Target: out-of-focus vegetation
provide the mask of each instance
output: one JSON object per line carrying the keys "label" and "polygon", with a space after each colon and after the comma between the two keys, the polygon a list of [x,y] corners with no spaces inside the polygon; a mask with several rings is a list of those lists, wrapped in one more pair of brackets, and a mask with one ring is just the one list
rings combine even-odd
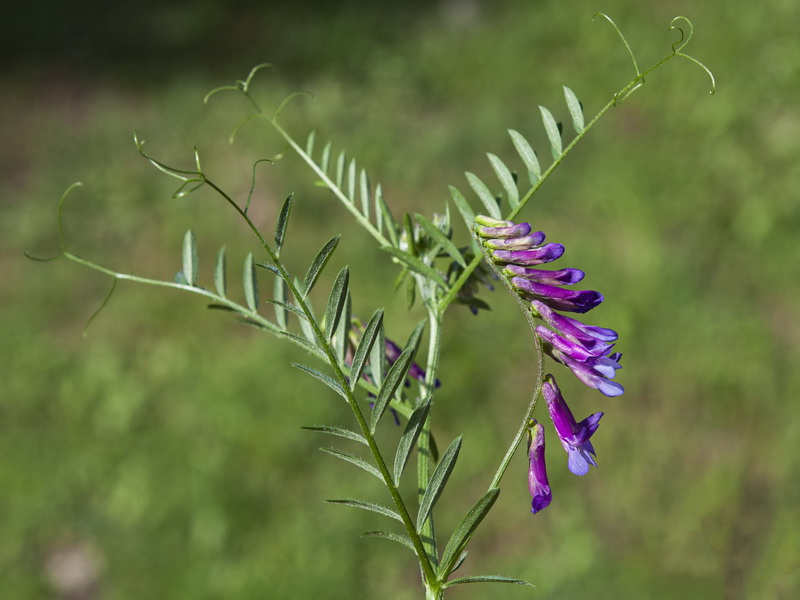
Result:
{"label": "out-of-focus vegetation", "polygon": [[[591,116],[632,74],[628,56],[609,26],[590,19],[597,9],[612,14],[645,66],[664,55],[675,40],[665,27],[677,13],[693,19],[696,34],[687,50],[712,67],[720,86],[712,98],[702,71],[674,60],[599,124],[522,215],[569,248],[565,261],[588,272],[587,285],[606,294],[591,322],[620,330],[625,396],[609,400],[562,375],[559,381],[576,414],[607,413],[595,440],[600,468],[583,479],[570,476],[555,444],[547,455],[555,501],[534,518],[529,513],[524,460],[519,455],[462,571],[525,577],[538,588],[500,587],[502,598],[786,599],[800,597],[800,402],[800,277],[800,202],[800,45],[796,42],[800,5],[794,1],[705,3],[440,0],[435,3],[239,2],[84,3],[84,10],[55,1],[16,7],[4,32],[0,133],[0,303],[0,595],[4,600],[61,599],[418,598],[421,590],[412,560],[399,547],[356,537],[381,521],[325,502],[325,498],[377,496],[374,483],[315,451],[324,442],[300,426],[347,421],[345,406],[322,386],[287,366],[300,355],[286,344],[209,312],[197,298],[124,284],[83,338],[82,328],[111,282],[68,262],[32,264],[21,253],[56,253],[55,206],[62,191],[77,178],[86,183],[66,203],[66,233],[72,249],[120,270],[170,278],[180,267],[181,234],[190,226],[198,235],[206,277],[217,245],[227,243],[232,260],[255,248],[247,232],[215,197],[205,191],[176,201],[169,197],[175,185],[138,156],[130,137],[135,127],[155,156],[190,167],[195,144],[210,174],[239,198],[248,191],[251,162],[283,149],[265,127],[247,126],[232,147],[225,138],[248,106],[233,94],[202,105],[204,92],[244,76],[253,64],[272,61],[280,70],[260,75],[255,92],[273,106],[292,89],[309,89],[317,98],[287,108],[286,124],[301,136],[312,128],[349,151],[381,182],[394,211],[441,212],[450,182],[464,188],[463,170],[491,176],[486,151],[514,160],[506,128],[518,129],[547,148],[536,105],[543,104],[567,121],[560,86],[569,84]],[[444,441],[464,432],[463,452],[439,516],[441,531],[453,526],[485,486],[524,406],[535,376],[528,334],[513,302],[497,292],[482,294],[494,310],[477,318],[454,306],[448,318],[434,425]],[[390,335],[403,339],[417,317],[390,288],[396,269],[292,157],[262,169],[252,214],[269,231],[281,199],[294,190],[296,202],[289,243],[299,270],[331,233],[345,233],[337,260],[349,264],[358,314],[385,304]],[[453,598],[483,598],[488,589],[476,584],[451,591]]]}

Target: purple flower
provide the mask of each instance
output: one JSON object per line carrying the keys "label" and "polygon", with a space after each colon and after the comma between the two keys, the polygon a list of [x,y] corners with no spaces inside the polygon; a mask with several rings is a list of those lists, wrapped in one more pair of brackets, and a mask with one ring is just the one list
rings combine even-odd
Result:
{"label": "purple flower", "polygon": [[601,293],[591,290],[568,290],[555,286],[536,282],[519,277],[512,277],[510,281],[515,288],[522,292],[525,297],[530,300],[538,300],[557,310],[580,313],[585,313],[599,305],[604,299]]}
{"label": "purple flower", "polygon": [[564,400],[553,376],[548,374],[543,382],[542,393],[546,401],[547,407],[562,445],[568,455],[568,467],[571,472],[580,476],[587,474],[590,466],[597,466],[593,456],[595,453],[590,438],[598,427],[602,412],[594,413],[579,423],[575,421],[573,414]]}
{"label": "purple flower", "polygon": [[618,362],[621,357],[621,353],[616,353],[605,356],[593,357],[584,361],[580,361],[545,342],[543,350],[555,360],[567,366],[585,385],[597,389],[606,396],[611,397],[622,395],[624,391],[623,385],[610,380],[615,377],[616,371],[622,367]]}
{"label": "purple flower", "polygon": [[535,514],[549,505],[552,499],[551,489],[548,480],[544,455],[545,449],[544,430],[543,426],[533,419],[529,431],[528,451],[529,455],[529,467],[528,478],[529,488],[532,498],[532,513]]}
{"label": "purple flower", "polygon": [[540,283],[555,285],[569,285],[577,283],[583,279],[585,275],[583,271],[573,268],[562,269],[557,271],[544,270],[529,268],[517,265],[509,264],[504,267],[503,273],[512,277],[520,277]]}
{"label": "purple flower", "polygon": [[564,337],[580,344],[589,351],[594,351],[598,348],[609,349],[611,346],[610,342],[618,340],[618,334],[610,329],[586,325],[577,320],[557,313],[544,303],[535,300],[530,303],[534,309],[547,324],[555,329]]}

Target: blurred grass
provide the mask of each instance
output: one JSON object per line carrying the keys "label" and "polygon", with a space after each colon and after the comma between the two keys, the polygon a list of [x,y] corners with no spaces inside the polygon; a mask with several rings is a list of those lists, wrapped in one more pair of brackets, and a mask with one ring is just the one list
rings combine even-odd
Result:
{"label": "blurred grass", "polygon": [[[374,485],[314,450],[326,442],[298,428],[307,424],[348,422],[345,408],[314,382],[286,368],[301,355],[280,342],[206,312],[199,300],[124,284],[84,339],[80,331],[111,283],[71,264],[25,262],[21,252],[55,253],[55,203],[76,178],[87,184],[69,199],[65,222],[74,250],[119,269],[168,278],[178,269],[182,233],[191,226],[198,235],[206,274],[217,246],[228,243],[232,269],[254,247],[241,226],[206,191],[179,201],[168,200],[175,184],[140,160],[130,139],[135,127],[156,157],[190,166],[192,145],[198,145],[206,168],[239,198],[247,192],[252,161],[283,149],[265,130],[249,126],[231,147],[224,140],[246,107],[233,95],[200,103],[207,90],[244,76],[251,65],[269,59],[280,69],[257,80],[257,95],[274,103],[291,89],[310,89],[317,99],[287,108],[286,121],[300,134],[313,127],[357,158],[383,186],[393,211],[441,212],[449,183],[463,186],[464,169],[490,177],[485,151],[514,161],[505,128],[520,129],[546,153],[537,103],[566,121],[560,85],[572,86],[591,115],[632,75],[628,58],[610,28],[589,18],[600,7],[625,30],[644,67],[660,57],[674,40],[664,27],[678,13],[693,19],[697,33],[686,50],[713,68],[720,90],[709,98],[703,72],[674,60],[593,130],[522,215],[568,247],[568,263],[588,272],[587,284],[607,297],[591,321],[620,330],[625,397],[605,400],[564,375],[559,380],[576,414],[607,412],[595,444],[601,468],[584,479],[570,477],[552,446],[548,456],[555,503],[535,518],[529,517],[522,456],[515,461],[495,510],[475,541],[464,573],[499,573],[529,578],[538,588],[498,588],[505,598],[796,598],[800,590],[800,472],[798,386],[800,214],[796,200],[800,166],[798,4],[779,0],[762,3],[537,3],[509,0],[495,3],[444,2],[403,12],[352,2],[327,10],[251,7],[237,16],[206,2],[202,11],[175,5],[185,33],[139,36],[143,59],[124,45],[103,60],[100,45],[18,54],[0,78],[1,289],[0,500],[0,576],[3,599],[76,598],[57,591],[51,573],[70,556],[97,569],[97,588],[86,598],[417,598],[421,594],[412,560],[392,545],[356,537],[383,524],[378,518],[322,503],[325,498],[361,496],[383,501]],[[535,373],[529,343],[513,302],[497,293],[484,295],[494,310],[477,318],[455,308],[448,318],[435,425],[442,445],[464,432],[464,447],[438,525],[446,533],[481,492],[516,423]],[[292,157],[261,170],[253,214],[268,231],[283,197],[294,190],[297,203],[289,240],[299,271],[330,234],[346,233],[336,264],[350,264],[358,314],[386,305],[389,334],[402,340],[416,318],[390,290],[395,270]],[[488,587],[453,589],[452,598],[482,598]],[[170,20],[149,9],[141,21],[168,28]],[[103,44],[102,25],[91,39]]]}

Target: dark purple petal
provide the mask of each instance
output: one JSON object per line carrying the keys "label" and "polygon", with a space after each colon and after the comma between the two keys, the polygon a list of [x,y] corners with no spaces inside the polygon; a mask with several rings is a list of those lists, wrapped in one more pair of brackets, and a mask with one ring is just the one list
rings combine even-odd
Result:
{"label": "dark purple petal", "polygon": [[503,270],[504,273],[512,277],[516,276],[532,280],[540,283],[544,283],[554,285],[569,285],[577,283],[584,278],[584,272],[578,269],[573,268],[569,268],[553,271],[529,268],[516,265],[506,265]]}
{"label": "dark purple petal", "polygon": [[617,340],[618,334],[610,329],[586,325],[575,319],[557,313],[548,306],[537,300],[533,300],[531,304],[545,322],[567,338],[580,343],[589,350],[594,350],[596,346],[604,346],[610,349],[611,345],[607,342],[613,342]]}
{"label": "dark purple petal", "polygon": [[529,469],[528,478],[529,488],[532,498],[532,513],[535,514],[549,505],[552,499],[552,494],[547,475],[544,454],[545,450],[544,427],[534,420],[529,432],[529,443],[528,447],[529,457]]}
{"label": "dark purple petal", "polygon": [[511,263],[524,266],[531,266],[554,261],[563,255],[564,251],[564,246],[556,243],[549,243],[535,249],[527,250],[508,251],[504,250],[495,250],[491,253],[495,260],[506,263]]}
{"label": "dark purple petal", "polygon": [[525,250],[532,249],[542,244],[545,239],[545,235],[542,231],[519,237],[504,239],[488,239],[483,242],[487,248],[502,250]]}
{"label": "dark purple petal", "polygon": [[555,286],[539,283],[518,277],[513,277],[510,282],[517,289],[523,292],[529,300],[539,300],[554,309],[580,313],[585,313],[597,306],[603,301],[603,296],[598,292],[591,290],[569,290]]}

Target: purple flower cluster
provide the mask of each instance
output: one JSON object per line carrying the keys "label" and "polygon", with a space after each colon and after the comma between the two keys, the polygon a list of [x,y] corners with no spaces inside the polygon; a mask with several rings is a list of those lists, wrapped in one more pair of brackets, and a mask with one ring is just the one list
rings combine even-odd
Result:
{"label": "purple flower cluster", "polygon": [[[604,301],[601,293],[591,290],[575,290],[564,287],[579,283],[584,277],[584,271],[572,268],[557,270],[539,269],[539,265],[554,261],[564,254],[564,245],[545,242],[544,232],[534,232],[528,223],[515,223],[478,215],[475,220],[475,231],[491,261],[514,290],[530,304],[531,315],[545,323],[536,327],[535,332],[541,341],[544,352],[557,362],[569,368],[580,381],[607,396],[619,396],[625,389],[613,380],[620,365],[621,353],[611,352],[618,333],[610,329],[588,325],[558,312],[586,313]],[[567,453],[569,470],[577,475],[585,475],[596,463],[590,438],[596,430],[603,413],[598,412],[577,423],[552,376],[547,374],[541,390],[562,445]],[[551,496],[544,460],[544,429],[533,420],[529,430],[530,490],[533,497],[532,512],[536,513],[550,503]]]}

